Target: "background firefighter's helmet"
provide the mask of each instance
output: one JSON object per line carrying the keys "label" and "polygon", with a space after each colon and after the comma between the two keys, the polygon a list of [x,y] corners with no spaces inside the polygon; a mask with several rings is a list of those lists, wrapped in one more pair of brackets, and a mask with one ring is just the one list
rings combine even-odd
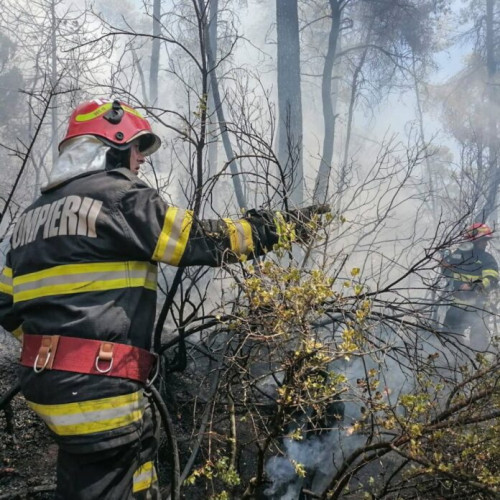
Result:
{"label": "background firefighter's helmet", "polygon": [[476,241],[482,239],[488,239],[492,238],[493,232],[491,228],[487,225],[483,223],[474,223],[465,230],[465,236],[467,240],[472,241]]}
{"label": "background firefighter's helmet", "polygon": [[60,151],[62,145],[70,139],[85,135],[92,135],[97,137],[102,141],[112,147],[121,150],[129,149],[132,141],[139,138],[139,148],[143,155],[151,155],[161,146],[161,140],[152,130],[150,124],[138,111],[126,104],[118,101],[111,101],[96,99],[79,104],[73,112],[70,118],[66,135],[59,145]]}

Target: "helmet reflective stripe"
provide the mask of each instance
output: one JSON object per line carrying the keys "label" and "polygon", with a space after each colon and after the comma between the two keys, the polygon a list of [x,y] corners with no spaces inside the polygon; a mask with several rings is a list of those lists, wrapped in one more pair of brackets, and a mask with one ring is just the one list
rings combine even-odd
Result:
{"label": "helmet reflective stripe", "polygon": [[488,225],[481,223],[475,223],[467,228],[465,231],[466,238],[472,241],[478,240],[482,238],[491,238],[493,233],[492,229]]}
{"label": "helmet reflective stripe", "polygon": [[101,105],[101,106],[95,110],[89,113],[85,114],[79,114],[75,116],[75,121],[79,122],[83,122],[91,120],[96,118],[102,115],[112,107],[112,103],[111,102]]}
{"label": "helmet reflective stripe", "polygon": [[[75,121],[80,122],[84,122],[92,120],[101,116],[105,113],[112,108],[112,102],[108,102],[102,105],[95,110],[89,113],[76,115],[75,117]],[[144,117],[136,110],[126,105],[122,104],[122,109],[126,112],[133,114],[139,118],[144,119]]]}

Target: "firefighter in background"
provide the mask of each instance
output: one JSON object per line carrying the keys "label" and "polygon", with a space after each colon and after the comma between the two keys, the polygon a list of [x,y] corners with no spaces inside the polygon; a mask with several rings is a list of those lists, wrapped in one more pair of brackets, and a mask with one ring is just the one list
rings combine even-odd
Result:
{"label": "firefighter in background", "polygon": [[486,323],[489,317],[486,309],[489,293],[497,287],[499,274],[497,260],[485,249],[494,232],[488,225],[481,223],[475,223],[466,229],[464,234],[465,240],[457,249],[443,260],[442,265],[451,285],[452,303],[447,312],[444,321],[444,330],[463,334],[467,328],[471,327],[470,340],[471,345],[486,349],[488,344],[488,331]]}
{"label": "firefighter in background", "polygon": [[[160,498],[154,463],[157,447],[157,418],[144,392],[154,373],[155,357],[150,351],[156,303],[157,262],[175,266],[198,265],[218,266],[225,262],[262,255],[280,240],[272,212],[251,210],[240,220],[197,220],[191,211],[167,205],[155,191],[138,179],[137,174],[146,157],[159,149],[160,141],[147,120],[135,109],[118,101],[94,100],[80,104],[71,115],[66,135],[59,146],[60,153],[40,197],[26,209],[15,226],[5,267],[0,277],[0,325],[23,338],[20,373],[21,388],[29,406],[44,420],[59,446],[56,498],[68,500]],[[305,208],[299,214],[305,218],[314,210]]]}

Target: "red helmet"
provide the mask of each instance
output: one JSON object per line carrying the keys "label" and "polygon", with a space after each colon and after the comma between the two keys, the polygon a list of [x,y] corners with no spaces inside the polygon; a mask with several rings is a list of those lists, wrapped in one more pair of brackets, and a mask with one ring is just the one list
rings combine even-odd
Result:
{"label": "red helmet", "polygon": [[491,228],[487,225],[482,223],[475,223],[469,227],[465,231],[465,238],[471,241],[474,241],[485,238],[486,239],[492,238],[493,232]]}
{"label": "red helmet", "polygon": [[84,135],[94,135],[111,147],[122,150],[128,149],[133,140],[140,138],[139,147],[143,155],[149,155],[155,152],[161,145],[161,139],[152,132],[151,124],[137,111],[123,102],[96,99],[79,104],[71,115],[66,135],[59,145],[60,150],[64,142],[72,138]]}

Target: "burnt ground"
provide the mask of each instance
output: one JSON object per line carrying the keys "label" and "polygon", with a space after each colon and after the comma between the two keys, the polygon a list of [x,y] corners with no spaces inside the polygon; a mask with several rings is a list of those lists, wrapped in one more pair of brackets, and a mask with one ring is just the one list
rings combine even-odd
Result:
{"label": "burnt ground", "polygon": [[[43,499],[52,499],[55,486],[55,466],[57,454],[57,446],[53,443],[40,419],[28,408],[23,397],[18,394],[13,399],[5,411],[0,411],[0,500]],[[16,361],[19,355],[19,343],[8,334],[0,332],[0,398],[16,383]]]}

